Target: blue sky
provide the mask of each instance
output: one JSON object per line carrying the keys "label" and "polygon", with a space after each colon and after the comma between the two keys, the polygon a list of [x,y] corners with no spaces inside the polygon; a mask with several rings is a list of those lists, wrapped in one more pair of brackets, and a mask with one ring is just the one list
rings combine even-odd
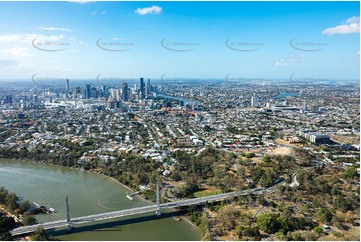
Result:
{"label": "blue sky", "polygon": [[359,2],[149,2],[0,2],[0,79],[29,79],[35,74],[39,77],[76,79],[83,78],[96,78],[100,73],[103,78],[136,78],[140,77],[159,78],[164,75],[168,78],[223,78],[227,75],[231,78],[271,78],[288,79],[291,75],[301,77],[336,79],[359,79],[360,71],[359,43],[360,39]]}

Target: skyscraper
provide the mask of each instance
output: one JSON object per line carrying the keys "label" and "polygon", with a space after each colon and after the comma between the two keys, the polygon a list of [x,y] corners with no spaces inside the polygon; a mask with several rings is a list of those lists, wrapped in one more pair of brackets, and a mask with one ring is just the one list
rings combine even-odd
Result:
{"label": "skyscraper", "polygon": [[106,85],[102,85],[102,89],[103,97],[108,98],[109,94],[109,90],[107,86]]}
{"label": "skyscraper", "polygon": [[148,79],[146,90],[147,90],[146,95],[149,96],[150,96],[152,89],[151,91],[151,86],[150,79]]}
{"label": "skyscraper", "polygon": [[37,104],[38,102],[39,104],[39,98],[35,93],[33,96],[33,103]]}
{"label": "skyscraper", "polygon": [[86,89],[85,87],[84,93],[85,99],[89,99],[91,96],[91,86],[88,84],[86,84]]}
{"label": "skyscraper", "polygon": [[66,93],[66,98],[69,98],[69,79],[66,79],[66,92],[65,95]]}
{"label": "skyscraper", "polygon": [[73,94],[73,98],[77,99],[75,98],[77,98],[79,93],[80,93],[80,87],[74,87]]}
{"label": "skyscraper", "polygon": [[9,95],[5,96],[5,98],[4,103],[7,104],[12,104],[13,100],[12,102],[12,95]]}
{"label": "skyscraper", "polygon": [[307,105],[306,101],[304,101],[302,107],[303,111],[306,112],[307,110]]}
{"label": "skyscraper", "polygon": [[97,98],[98,98],[98,92],[96,88],[97,87],[91,87],[90,92],[90,97]]}
{"label": "skyscraper", "polygon": [[259,104],[258,97],[256,96],[252,96],[251,99],[251,106],[255,106],[255,107],[259,106]]}
{"label": "skyscraper", "polygon": [[140,78],[140,98],[143,99],[145,98],[145,87],[144,78]]}
{"label": "skyscraper", "polygon": [[128,85],[127,83],[123,83],[122,88],[122,97],[123,101],[128,101],[129,99],[129,92]]}

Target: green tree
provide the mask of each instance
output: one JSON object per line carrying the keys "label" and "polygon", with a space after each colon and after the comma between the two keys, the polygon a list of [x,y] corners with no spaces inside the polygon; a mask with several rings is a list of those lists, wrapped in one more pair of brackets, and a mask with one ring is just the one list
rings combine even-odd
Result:
{"label": "green tree", "polygon": [[278,214],[268,213],[267,214],[263,214],[258,216],[256,222],[256,223],[260,229],[268,233],[273,233],[277,232],[280,228],[280,225],[277,219],[279,216]]}
{"label": "green tree", "polygon": [[8,232],[4,233],[1,237],[0,235],[0,240],[3,241],[13,241],[13,238],[10,232]]}
{"label": "green tree", "polygon": [[356,167],[349,167],[345,170],[344,174],[346,178],[352,178],[350,179],[357,177],[358,175],[357,176],[357,171]]}
{"label": "green tree", "polygon": [[263,156],[262,159],[262,161],[266,163],[270,163],[271,162],[271,158],[268,156]]}
{"label": "green tree", "polygon": [[316,216],[320,221],[325,223],[330,222],[332,218],[332,214],[329,210],[325,208],[323,208],[319,209],[316,213]]}
{"label": "green tree", "polygon": [[247,158],[251,158],[255,157],[255,154],[253,153],[246,153],[245,156]]}
{"label": "green tree", "polygon": [[334,203],[335,208],[336,208],[342,211],[342,212],[346,212],[351,209],[352,209],[352,204],[348,203],[350,202],[346,200],[343,196],[339,195],[335,198]]}
{"label": "green tree", "polygon": [[14,228],[15,228],[15,221],[13,217],[0,217],[0,233],[8,232],[9,231]]}
{"label": "green tree", "polygon": [[23,200],[19,207],[19,213],[21,214],[27,211],[30,207],[30,202],[28,200],[24,200],[24,202]]}
{"label": "green tree", "polygon": [[50,238],[46,232],[43,228],[37,228],[33,233],[30,238],[31,238],[32,241],[49,241],[50,239]]}
{"label": "green tree", "polygon": [[7,195],[5,199],[5,204],[7,208],[11,211],[13,211],[19,207],[18,203],[17,205],[18,198],[15,193],[11,193]]}
{"label": "green tree", "polygon": [[260,195],[259,195],[257,200],[259,204],[261,204],[263,206],[267,206],[268,205],[268,201],[267,200],[263,194],[262,194]]}
{"label": "green tree", "polygon": [[37,221],[33,215],[29,212],[25,212],[23,216],[23,219],[24,225],[32,225],[36,223],[37,223]]}
{"label": "green tree", "polygon": [[314,227],[313,230],[315,233],[320,234],[324,231],[323,230],[321,227],[317,226],[318,227]]}

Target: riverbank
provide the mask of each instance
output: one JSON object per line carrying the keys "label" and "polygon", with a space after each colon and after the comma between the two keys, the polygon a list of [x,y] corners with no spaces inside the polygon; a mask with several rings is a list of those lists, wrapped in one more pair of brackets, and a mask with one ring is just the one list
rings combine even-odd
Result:
{"label": "riverbank", "polygon": [[[110,176],[105,175],[101,173],[101,174],[106,177],[105,178],[109,179],[108,178],[113,181],[117,183],[123,187],[128,190],[132,193],[136,192],[131,188],[128,186],[127,186],[116,179]],[[155,204],[150,201],[139,195],[138,196],[142,201],[150,204]]]}
{"label": "riverbank", "polygon": [[[105,177],[110,179],[114,181],[125,188],[131,192],[134,192],[134,190],[124,184],[120,182],[114,178],[109,176],[104,175]],[[199,227],[195,224],[188,218],[185,216],[180,216],[181,218],[192,226],[199,229]],[[141,196],[139,194],[138,196],[141,200],[150,204],[154,205],[154,203],[148,200],[147,200]],[[168,210],[177,211],[176,209],[175,209],[170,209]]]}
{"label": "riverbank", "polygon": [[[66,195],[70,197],[71,213],[72,217],[84,216],[90,214],[107,212],[105,210],[112,211],[116,211],[129,208],[154,204],[153,202],[136,195],[132,201],[126,198],[126,192],[133,192],[134,189],[122,183],[115,178],[98,172],[100,170],[94,170],[70,169],[70,167],[32,160],[12,159],[0,159],[4,160],[3,171],[0,175],[0,182],[7,184],[12,190],[31,200],[42,201],[57,209],[58,213],[47,215],[41,215],[37,218],[39,222],[49,222],[64,219],[65,209],[63,205],[63,199]],[[134,219],[130,219],[130,224],[126,223],[122,224],[124,236],[131,240],[147,240],[151,238],[158,240],[163,240],[164,236],[172,240],[201,240],[200,232],[199,228],[188,219],[182,215],[183,222],[168,222],[173,220],[166,216],[161,219],[156,219],[148,215],[147,227],[144,231],[148,236],[144,236],[137,234],[133,234],[134,223],[132,224]],[[85,239],[92,240],[93,236],[98,237],[99,231],[92,229],[85,229],[82,233],[74,235],[62,235],[59,239],[70,240]],[[116,228],[113,233],[108,233],[104,236],[111,240],[115,239],[118,237]],[[178,209],[167,209],[164,213],[179,211]],[[97,227],[93,225],[86,225],[80,227],[93,227]],[[72,189],[64,184],[73,184]],[[34,190],[34,187],[41,187],[41,190]],[[125,192],[119,193],[117,187]],[[84,199],[92,202],[85,204]],[[190,231],[190,234],[185,235],[185,231]],[[43,179],[36,179],[41,176]],[[20,184],[27,184],[20,187]],[[52,190],[46,193],[47,189]],[[104,229],[104,228],[100,225],[99,228]],[[99,182],[102,184],[100,188]],[[104,195],[99,196],[100,193]]]}
{"label": "riverbank", "polygon": [[[24,225],[19,221],[18,216],[12,213],[2,205],[0,203],[0,213],[4,214],[7,217],[13,217],[15,222],[21,224],[22,227]],[[30,241],[30,236],[23,236],[19,237],[20,240],[23,241]]]}
{"label": "riverbank", "polygon": [[14,214],[9,211],[4,207],[1,205],[0,206],[0,212],[7,216],[8,217],[13,217],[16,223],[17,221],[18,223],[18,217]]}

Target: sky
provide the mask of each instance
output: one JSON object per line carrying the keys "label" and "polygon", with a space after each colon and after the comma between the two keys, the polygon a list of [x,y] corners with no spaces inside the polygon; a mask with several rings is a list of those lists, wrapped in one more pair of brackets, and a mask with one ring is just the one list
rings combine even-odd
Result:
{"label": "sky", "polygon": [[360,79],[360,2],[151,2],[102,2],[70,1],[68,2],[0,2],[0,79],[18,79],[45,78],[93,79],[97,78],[120,79],[145,77],[154,79],[167,78],[242,78],[287,79],[292,76],[297,78],[350,79]]}

